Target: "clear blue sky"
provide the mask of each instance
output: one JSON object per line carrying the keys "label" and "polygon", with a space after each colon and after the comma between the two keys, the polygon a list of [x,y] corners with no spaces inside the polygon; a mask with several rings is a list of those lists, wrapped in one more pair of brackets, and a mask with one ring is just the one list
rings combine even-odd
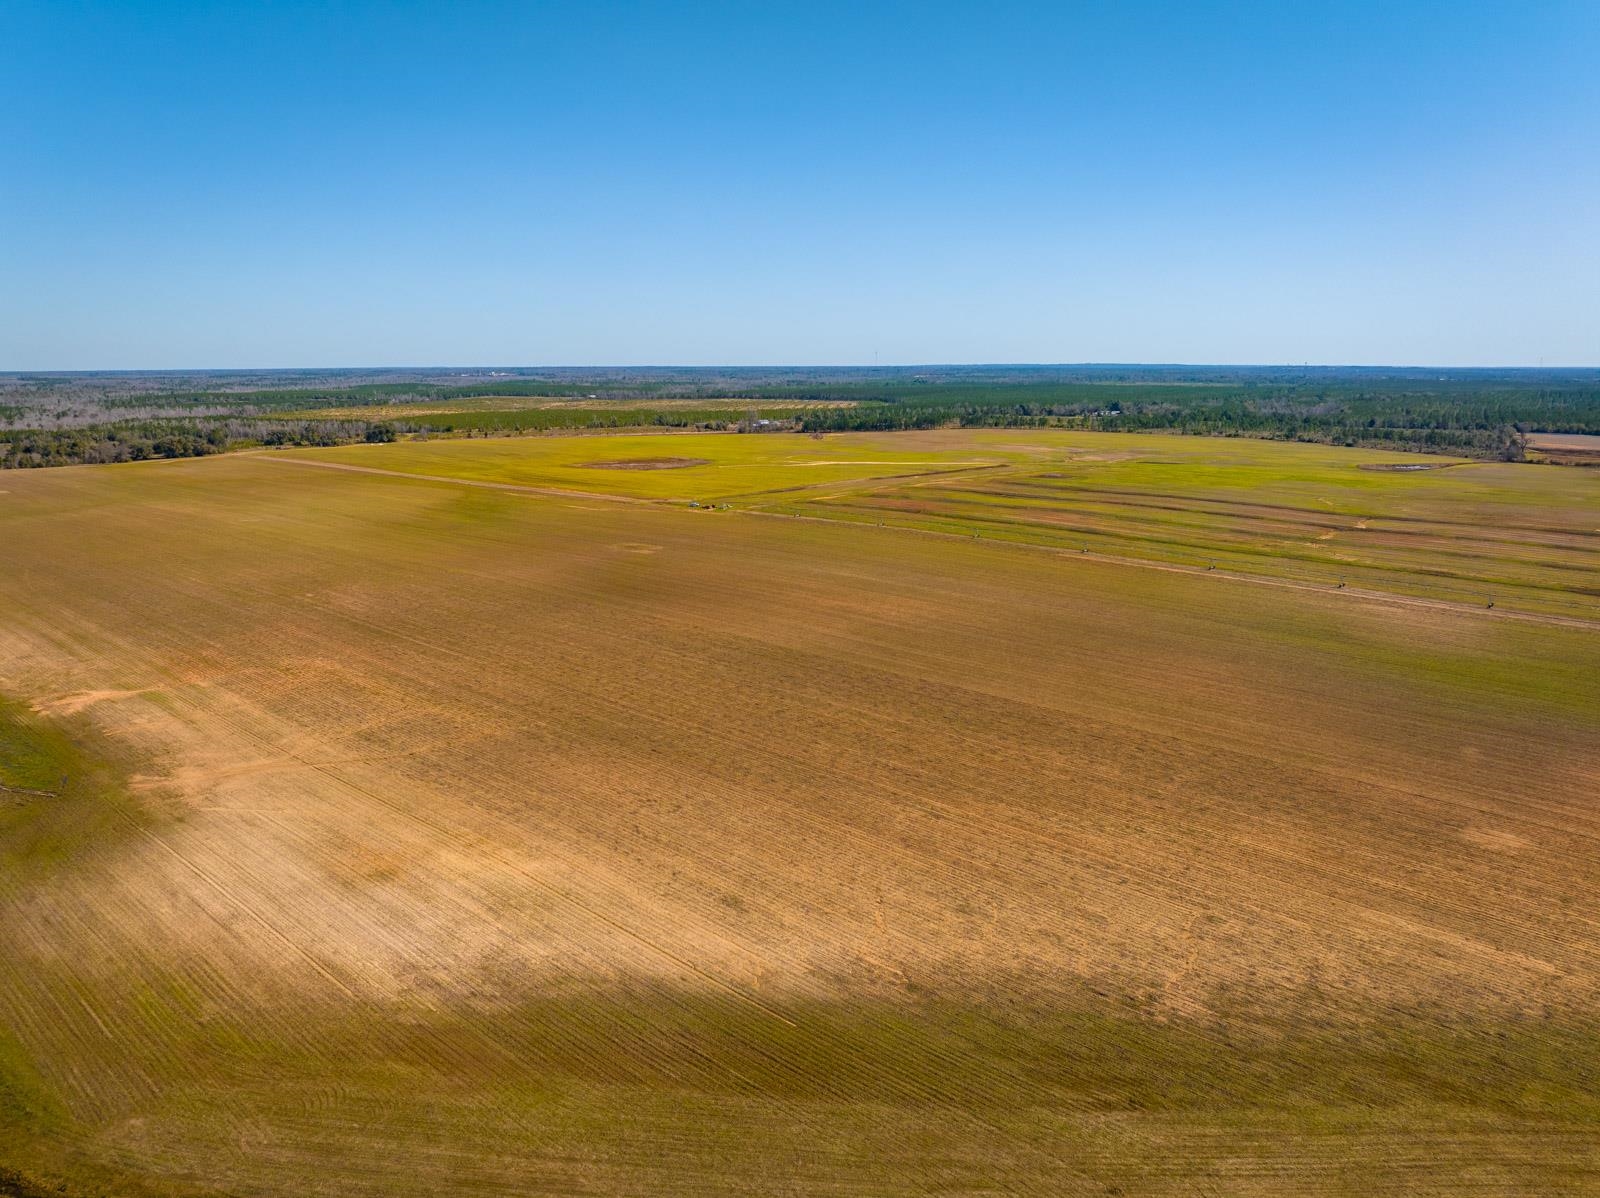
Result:
{"label": "clear blue sky", "polygon": [[214,4],[0,2],[0,370],[400,364],[750,364],[1111,361],[1516,364],[1600,363],[1600,0],[1567,3],[973,4]]}

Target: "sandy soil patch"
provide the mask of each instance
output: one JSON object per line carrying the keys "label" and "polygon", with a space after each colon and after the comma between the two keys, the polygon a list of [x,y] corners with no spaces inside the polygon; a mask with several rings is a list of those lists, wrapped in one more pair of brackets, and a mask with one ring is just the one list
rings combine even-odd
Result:
{"label": "sandy soil patch", "polygon": [[77,714],[98,703],[129,698],[147,693],[147,689],[121,690],[103,689],[105,690],[90,690],[67,695],[55,700],[37,704],[36,708],[40,713],[55,716],[68,716]]}
{"label": "sandy soil patch", "polygon": [[1366,471],[1392,473],[1413,472],[1444,469],[1457,463],[1442,462],[1438,463],[1420,462],[1416,463],[1361,463],[1358,468]]}
{"label": "sandy soil patch", "polygon": [[1519,852],[1531,847],[1531,842],[1526,838],[1506,830],[1483,828],[1468,828],[1461,833],[1463,839],[1482,848],[1506,852]]}

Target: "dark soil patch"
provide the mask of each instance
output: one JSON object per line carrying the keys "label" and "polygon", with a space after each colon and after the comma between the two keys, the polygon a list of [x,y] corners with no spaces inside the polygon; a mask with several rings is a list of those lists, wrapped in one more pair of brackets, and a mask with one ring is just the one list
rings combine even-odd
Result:
{"label": "dark soil patch", "polygon": [[582,468],[629,470],[653,470],[678,469],[709,464],[709,459],[677,457],[654,457],[590,462],[581,464]]}
{"label": "dark soil patch", "polygon": [[58,1198],[67,1192],[65,1187],[48,1188],[35,1182],[22,1173],[6,1168],[0,1167],[0,1198]]}

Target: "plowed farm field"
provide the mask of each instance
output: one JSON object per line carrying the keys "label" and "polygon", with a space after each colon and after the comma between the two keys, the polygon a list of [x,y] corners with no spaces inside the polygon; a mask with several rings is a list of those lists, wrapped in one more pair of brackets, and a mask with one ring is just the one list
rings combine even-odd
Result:
{"label": "plowed farm field", "polygon": [[1,1192],[134,1195],[1579,1193],[1600,1189],[1600,477],[1586,471],[1234,440],[954,430],[881,436],[677,435],[446,440],[10,473],[0,479],[0,1164]]}

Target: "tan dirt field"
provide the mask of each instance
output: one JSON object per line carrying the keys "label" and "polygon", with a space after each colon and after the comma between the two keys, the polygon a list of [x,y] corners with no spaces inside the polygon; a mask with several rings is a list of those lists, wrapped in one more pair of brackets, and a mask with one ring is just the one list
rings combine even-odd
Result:
{"label": "tan dirt field", "polygon": [[0,840],[0,1163],[82,1193],[1189,1193],[1536,1192],[1600,1185],[1592,1064],[1600,1005],[1600,631],[1146,569],[858,524],[624,503],[355,469],[296,469],[249,456],[19,474],[0,498],[0,688],[121,774],[70,808],[16,807]]}
{"label": "tan dirt field", "polygon": [[1585,466],[1600,466],[1600,436],[1580,434],[1559,434],[1537,433],[1528,435],[1526,440],[1527,448],[1533,458],[1558,464]]}

